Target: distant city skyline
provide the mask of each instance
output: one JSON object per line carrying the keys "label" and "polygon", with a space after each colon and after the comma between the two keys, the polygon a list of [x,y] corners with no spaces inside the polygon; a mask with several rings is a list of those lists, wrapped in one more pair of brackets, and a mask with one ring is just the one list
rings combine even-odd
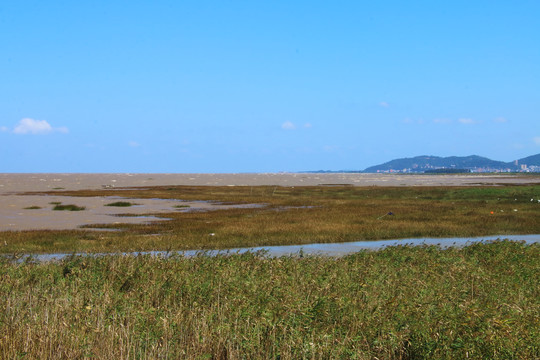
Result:
{"label": "distant city skyline", "polygon": [[362,169],[398,158],[422,155],[451,156],[478,155],[507,162],[540,153],[540,7],[539,1],[459,1],[440,3],[423,1],[339,2],[301,1],[247,2],[194,1],[52,2],[7,1],[0,4],[0,153],[0,172],[137,172],[192,173],[263,172]]}

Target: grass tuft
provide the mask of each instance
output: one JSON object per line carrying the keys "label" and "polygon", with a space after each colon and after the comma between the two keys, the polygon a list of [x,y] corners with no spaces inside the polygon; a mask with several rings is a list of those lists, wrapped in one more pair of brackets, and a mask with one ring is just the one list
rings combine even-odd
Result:
{"label": "grass tuft", "polygon": [[81,211],[86,209],[87,208],[83,206],[79,206],[72,204],[65,205],[59,204],[58,204],[53,207],[53,210],[58,211]]}
{"label": "grass tuft", "polygon": [[110,203],[105,205],[105,206],[118,207],[129,207],[134,205],[136,205],[130,202],[122,201],[118,201],[116,202]]}

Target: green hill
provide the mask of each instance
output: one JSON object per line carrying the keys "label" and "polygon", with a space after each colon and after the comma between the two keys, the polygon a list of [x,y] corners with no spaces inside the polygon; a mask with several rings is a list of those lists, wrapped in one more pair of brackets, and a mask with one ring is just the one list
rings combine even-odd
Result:
{"label": "green hill", "polygon": [[540,166],[540,154],[536,154],[528,157],[523,158],[518,160],[518,164],[524,164],[528,166]]}
{"label": "green hill", "polygon": [[[494,160],[476,155],[461,157],[454,156],[448,157],[429,156],[424,155],[411,158],[404,158],[392,160],[383,164],[370,167],[363,171],[369,173],[391,171],[421,172],[430,171],[437,169],[461,169],[465,170],[488,169],[503,171],[513,171],[519,168],[513,163],[508,163]],[[531,158],[536,159],[540,162],[540,154],[519,160],[520,165],[523,160]]]}

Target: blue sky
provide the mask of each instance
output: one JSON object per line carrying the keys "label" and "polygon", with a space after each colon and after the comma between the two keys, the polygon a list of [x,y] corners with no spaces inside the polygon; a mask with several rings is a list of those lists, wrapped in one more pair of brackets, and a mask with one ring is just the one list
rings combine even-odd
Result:
{"label": "blue sky", "polygon": [[506,161],[540,153],[540,1],[374,1],[134,1],[47,1],[3,0],[0,5],[0,172],[272,172],[283,171],[361,169],[399,157],[422,155],[459,156],[475,154]]}

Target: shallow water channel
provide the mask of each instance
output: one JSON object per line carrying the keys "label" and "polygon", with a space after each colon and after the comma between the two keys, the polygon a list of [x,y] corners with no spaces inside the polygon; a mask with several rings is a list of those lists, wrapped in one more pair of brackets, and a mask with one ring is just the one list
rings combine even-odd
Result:
{"label": "shallow water channel", "polygon": [[64,253],[42,254],[26,254],[16,260],[22,262],[30,257],[37,262],[58,261],[72,255],[83,256],[128,255],[136,256],[138,255],[169,256],[173,254],[177,254],[189,257],[200,255],[212,256],[234,254],[240,254],[250,252],[264,252],[264,255],[269,257],[292,256],[325,256],[338,257],[365,250],[379,250],[393,246],[414,246],[433,245],[438,246],[443,249],[451,247],[462,247],[481,242],[489,242],[501,240],[523,241],[528,244],[540,243],[540,234],[535,234],[531,235],[508,235],[473,237],[463,238],[420,238],[387,240],[365,241],[338,243],[318,243],[299,245],[275,246],[248,247],[242,248],[235,248],[223,250],[192,250],[167,252],[165,251],[156,251],[121,253],[82,253],[70,254]]}

